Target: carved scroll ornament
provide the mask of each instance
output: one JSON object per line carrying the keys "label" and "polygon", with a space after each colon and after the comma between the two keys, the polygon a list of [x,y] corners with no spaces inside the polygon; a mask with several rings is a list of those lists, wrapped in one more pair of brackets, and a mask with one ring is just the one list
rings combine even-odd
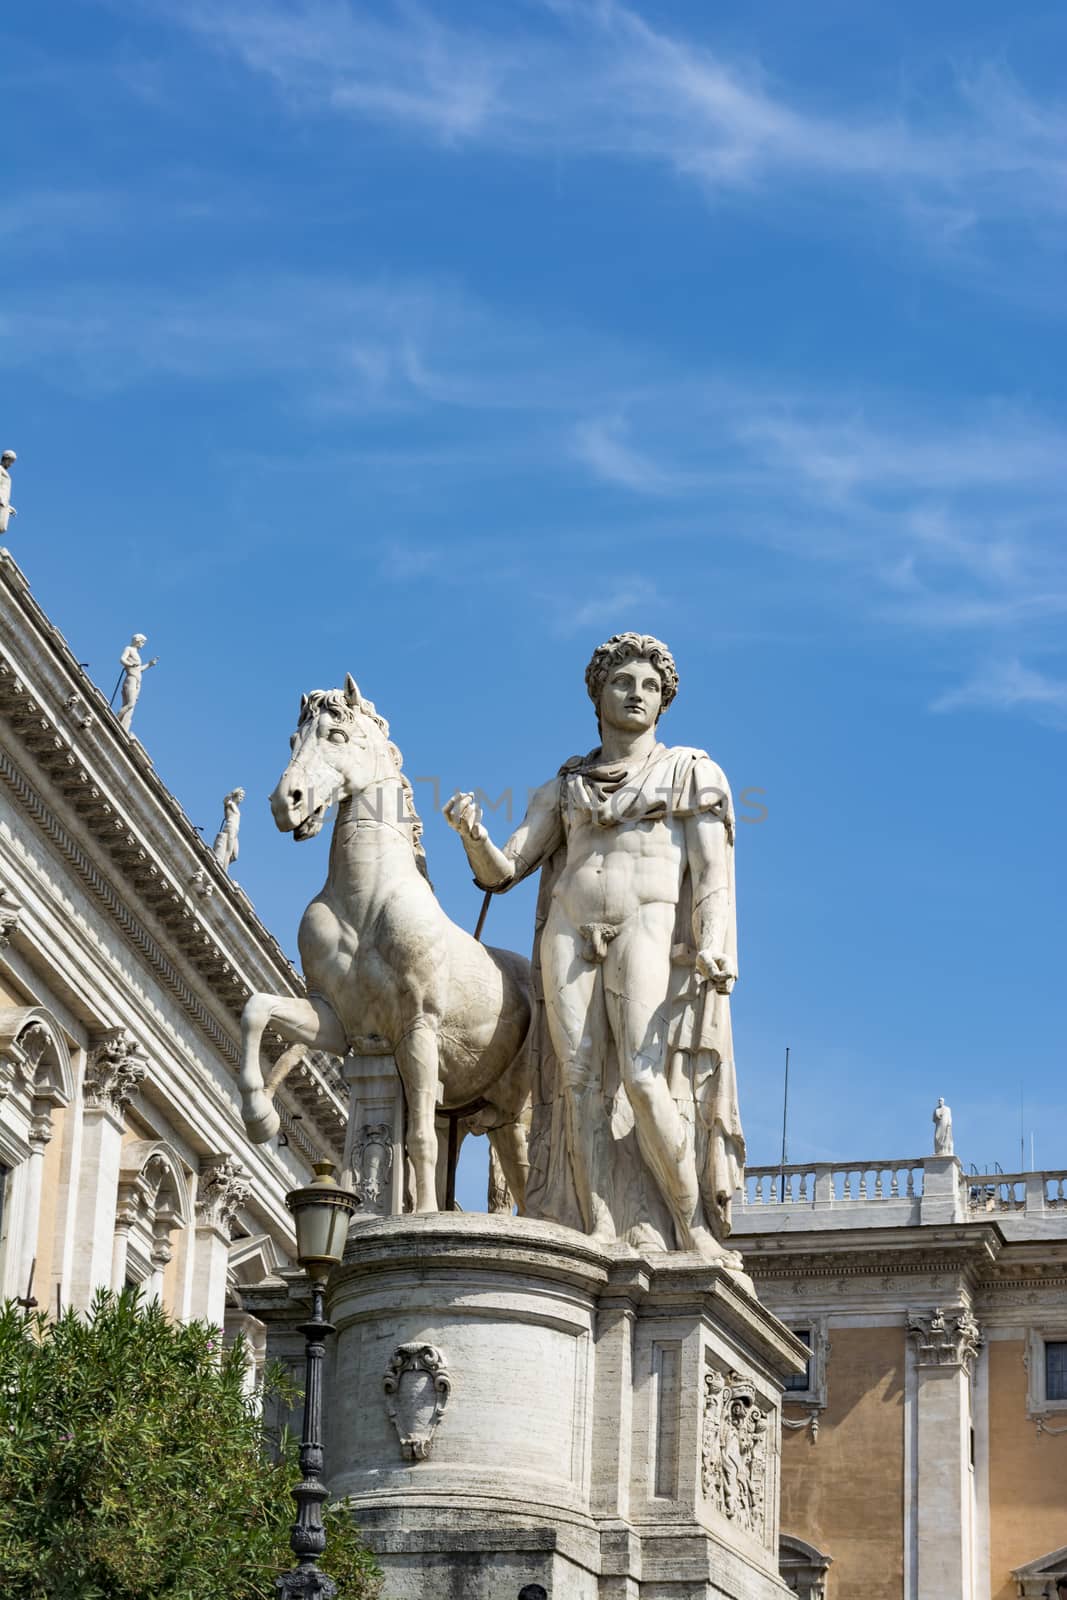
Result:
{"label": "carved scroll ornament", "polygon": [[416,1341],[399,1345],[391,1358],[383,1379],[388,1414],[396,1428],[405,1459],[412,1462],[428,1459],[435,1432],[449,1399],[451,1383],[443,1353],[434,1346]]}

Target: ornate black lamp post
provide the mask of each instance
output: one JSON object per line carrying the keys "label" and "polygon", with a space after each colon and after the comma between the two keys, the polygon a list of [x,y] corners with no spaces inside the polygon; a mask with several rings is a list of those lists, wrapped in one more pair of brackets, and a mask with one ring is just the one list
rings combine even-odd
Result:
{"label": "ornate black lamp post", "polygon": [[301,1482],[292,1490],[298,1513],[291,1531],[290,1545],[298,1560],[297,1567],[275,1580],[280,1600],[334,1600],[337,1585],[316,1566],[326,1542],[320,1509],[328,1494],[320,1478],[323,1467],[322,1430],[322,1370],[326,1335],[334,1331],[324,1312],[325,1283],[329,1268],[342,1260],[350,1217],[359,1203],[358,1196],[335,1183],[333,1162],[321,1161],[314,1164],[316,1177],[310,1186],[287,1193],[286,1203],[294,1217],[297,1236],[297,1257],[310,1279],[312,1307],[310,1319],[299,1327],[306,1340],[306,1372],[304,1417],[300,1455]]}

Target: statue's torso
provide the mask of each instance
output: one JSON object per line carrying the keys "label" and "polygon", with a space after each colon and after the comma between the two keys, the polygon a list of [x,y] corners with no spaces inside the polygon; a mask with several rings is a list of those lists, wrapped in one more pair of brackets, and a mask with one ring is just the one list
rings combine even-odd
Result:
{"label": "statue's torso", "polygon": [[678,901],[686,865],[684,822],[680,819],[624,821],[605,827],[587,817],[564,814],[566,852],[564,865],[554,887],[553,898],[575,926],[593,922],[621,925],[641,907],[656,904],[675,906]]}

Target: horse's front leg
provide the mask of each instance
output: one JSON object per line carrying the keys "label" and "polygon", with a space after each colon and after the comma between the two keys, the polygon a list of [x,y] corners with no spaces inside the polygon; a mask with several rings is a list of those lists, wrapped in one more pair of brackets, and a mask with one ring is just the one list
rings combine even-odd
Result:
{"label": "horse's front leg", "polygon": [[405,1093],[407,1117],[406,1148],[414,1170],[416,1212],[436,1212],[438,1208],[436,1186],[438,1142],[436,1130],[436,1108],[439,1077],[439,1059],[436,1026],[430,1019],[421,1019],[395,1046],[395,1057]]}
{"label": "horse's front leg", "polygon": [[271,1074],[269,1084],[265,1084],[261,1060],[262,1035],[269,1025],[295,1045],[317,1049],[343,1056],[348,1045],[340,1021],[328,1002],[317,996],[305,999],[256,993],[249,997],[242,1016],[242,1040],[239,1082],[242,1098],[242,1115],[250,1140],[254,1143],[267,1143],[279,1130],[279,1118],[271,1097],[286,1073],[299,1059],[299,1051],[287,1050]]}

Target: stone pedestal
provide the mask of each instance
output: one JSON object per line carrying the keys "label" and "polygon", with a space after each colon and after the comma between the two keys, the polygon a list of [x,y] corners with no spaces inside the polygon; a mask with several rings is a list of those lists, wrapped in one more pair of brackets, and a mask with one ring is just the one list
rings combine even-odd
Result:
{"label": "stone pedestal", "polygon": [[329,1315],[338,1330],[326,1445],[332,1492],[348,1499],[387,1574],[385,1600],[515,1600],[526,1586],[540,1584],[552,1600],[770,1600],[786,1593],[777,1573],[780,1398],[783,1377],[802,1369],[808,1353],[733,1275],[685,1255],[641,1255],[626,1246],[605,1246],[553,1225],[514,1218],[445,1214],[361,1220],[353,1228],[345,1262],[330,1282]]}
{"label": "stone pedestal", "polygon": [[350,1091],[350,1108],[344,1160],[343,1181],[361,1194],[361,1215],[387,1216],[401,1213],[404,1208],[405,1168],[403,1149],[404,1127],[404,1106],[403,1093],[394,1057],[384,1040],[378,1045],[364,1039],[360,1053],[352,1052],[345,1057],[342,1070]]}

